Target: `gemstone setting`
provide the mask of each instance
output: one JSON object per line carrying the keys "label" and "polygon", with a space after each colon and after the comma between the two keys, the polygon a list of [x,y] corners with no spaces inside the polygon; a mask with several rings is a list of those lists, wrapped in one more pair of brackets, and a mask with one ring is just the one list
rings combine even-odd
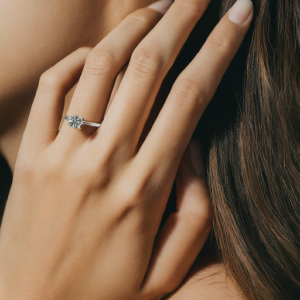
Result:
{"label": "gemstone setting", "polygon": [[81,129],[81,127],[83,124],[83,118],[76,115],[72,115],[74,116],[71,116],[65,119],[68,121],[70,127],[74,128]]}

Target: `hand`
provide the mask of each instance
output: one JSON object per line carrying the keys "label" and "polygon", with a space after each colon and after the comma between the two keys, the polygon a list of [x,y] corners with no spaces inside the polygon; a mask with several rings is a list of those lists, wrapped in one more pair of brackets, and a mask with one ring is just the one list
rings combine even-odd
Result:
{"label": "hand", "polygon": [[[138,147],[141,134],[164,77],[172,65],[186,39],[207,6],[208,0],[177,0],[158,24],[161,14],[151,8],[142,9],[130,15],[92,50],[85,48],[79,49],[42,75],[18,156],[12,188],[8,201],[1,229],[0,248],[0,293],[2,299],[92,299],[148,299],[169,293],[179,286],[199,252],[211,228],[211,220],[207,190],[203,178],[181,170],[190,179],[181,180],[182,188],[178,190],[178,211],[172,215],[161,232],[157,234],[162,215],[181,160],[201,115],[212,97],[227,67],[241,44],[252,19],[252,6],[245,0],[239,0],[240,10],[233,9],[218,24],[197,56],[176,81],[166,102],[144,142]],[[104,122],[98,131],[86,126],[81,130],[70,128],[66,120],[58,133],[65,94],[79,80],[67,115],[77,114],[92,122]],[[130,59],[129,66],[106,114],[105,110],[117,75]]]}

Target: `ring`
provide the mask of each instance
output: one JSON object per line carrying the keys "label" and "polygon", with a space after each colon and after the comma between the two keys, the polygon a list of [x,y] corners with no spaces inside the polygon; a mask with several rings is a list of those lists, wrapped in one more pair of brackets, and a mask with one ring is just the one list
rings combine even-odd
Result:
{"label": "ring", "polygon": [[84,121],[83,117],[80,117],[76,115],[71,116],[67,116],[67,114],[64,119],[68,121],[70,127],[74,128],[81,129],[81,126],[84,125],[95,127],[99,128],[101,125],[102,124],[90,122]]}

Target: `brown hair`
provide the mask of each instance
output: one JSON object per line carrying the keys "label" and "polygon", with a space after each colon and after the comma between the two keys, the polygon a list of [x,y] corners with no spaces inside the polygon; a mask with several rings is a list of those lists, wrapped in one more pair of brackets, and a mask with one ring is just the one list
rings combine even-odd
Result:
{"label": "brown hair", "polygon": [[[300,2],[292,0],[254,0],[255,14],[252,26],[242,46],[224,77],[219,88],[204,114],[195,133],[206,144],[207,173],[213,211],[213,234],[216,242],[218,254],[228,273],[238,285],[245,299],[297,299],[296,295],[300,289],[300,112]],[[198,36],[208,34],[221,16],[232,6],[235,0],[214,0],[210,5],[206,13],[195,29],[180,55],[172,74],[186,65],[205,41]]]}

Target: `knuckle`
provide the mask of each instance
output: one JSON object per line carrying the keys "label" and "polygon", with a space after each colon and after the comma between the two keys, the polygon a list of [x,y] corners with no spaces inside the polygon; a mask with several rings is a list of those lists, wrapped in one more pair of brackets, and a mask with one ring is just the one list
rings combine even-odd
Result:
{"label": "knuckle", "polygon": [[182,78],[178,83],[178,84],[174,86],[174,90],[173,91],[175,96],[174,97],[176,104],[183,108],[194,111],[195,110],[199,111],[198,110],[203,107],[203,102],[202,100],[207,98],[207,93],[205,88],[200,83],[195,80],[191,78]]}
{"label": "knuckle", "polygon": [[131,23],[137,24],[139,26],[148,25],[149,23],[149,18],[140,10],[138,10],[128,15],[125,19],[126,22]]}
{"label": "knuckle", "polygon": [[92,77],[99,77],[99,76],[108,74],[115,66],[115,59],[113,55],[109,51],[100,49],[94,49],[88,56],[85,66],[85,73]]}
{"label": "knuckle", "polygon": [[225,50],[230,49],[232,44],[230,36],[227,34],[229,33],[221,32],[216,35],[211,35],[208,40],[209,44],[215,49],[220,49],[221,51]]}
{"label": "knuckle", "polygon": [[142,77],[151,75],[156,74],[159,69],[160,71],[160,65],[161,59],[159,55],[153,50],[149,48],[145,47],[141,47],[136,49],[133,54],[131,64],[131,71],[138,77]]}
{"label": "knuckle", "polygon": [[109,184],[112,176],[111,173],[112,173],[110,169],[106,166],[108,165],[102,165],[100,173],[97,168],[91,167],[89,171],[87,172],[86,173],[86,177],[90,178],[89,182],[93,184],[94,182],[95,186],[94,187],[98,189],[106,189]]}
{"label": "knuckle", "polygon": [[122,219],[128,215],[128,214],[138,210],[139,206],[140,207],[144,200],[145,190],[144,183],[142,182],[136,182],[136,180],[131,180],[127,178],[122,186],[121,191],[122,195],[122,199],[123,200],[118,203],[118,219]]}
{"label": "knuckle", "polygon": [[141,190],[136,185],[131,183],[130,185],[129,183],[123,191],[123,203],[122,208],[126,211],[132,210],[136,208],[140,201],[142,194]]}
{"label": "knuckle", "polygon": [[56,155],[58,156],[51,156],[51,160],[49,157],[50,156],[46,154],[46,156],[39,158],[40,159],[35,162],[39,166],[43,166],[43,168],[39,167],[39,170],[40,168],[43,174],[43,178],[48,182],[52,182],[58,180],[59,177],[65,172],[62,170],[62,166],[67,163],[64,161],[62,156]]}
{"label": "knuckle", "polygon": [[81,47],[77,49],[76,52],[84,54],[87,54],[91,52],[92,50],[92,48],[90,47]]}
{"label": "knuckle", "polygon": [[208,2],[209,1],[192,1],[187,0],[183,1],[180,1],[178,4],[178,8],[179,10],[189,14],[196,19],[199,19],[202,15],[203,13],[206,9]]}
{"label": "knuckle", "polygon": [[59,74],[50,69],[42,74],[40,78],[39,85],[39,90],[40,90],[47,93],[50,92],[57,90],[60,90],[62,87],[62,82],[60,78]]}
{"label": "knuckle", "polygon": [[27,158],[22,157],[22,159],[17,162],[16,167],[15,173],[22,178],[31,179],[35,172],[35,164],[33,159],[29,156],[25,157]]}
{"label": "knuckle", "polygon": [[28,155],[26,157],[22,157],[21,161],[19,161],[17,166],[16,173],[21,178],[27,182],[47,182],[47,183],[56,181],[58,177],[57,174],[61,174],[60,169],[61,171],[61,164],[57,163],[52,159],[50,160],[48,156],[45,157],[44,155],[35,157]]}
{"label": "knuckle", "polygon": [[[102,150],[97,161],[97,162],[96,166],[94,159],[92,159],[88,160],[88,164],[86,163],[85,162],[84,167],[86,171],[86,176],[92,179],[90,181],[94,188],[98,189],[106,189],[115,175],[115,161],[114,159],[115,155],[115,151],[104,151]],[[93,157],[95,156],[91,156],[91,158]]]}

